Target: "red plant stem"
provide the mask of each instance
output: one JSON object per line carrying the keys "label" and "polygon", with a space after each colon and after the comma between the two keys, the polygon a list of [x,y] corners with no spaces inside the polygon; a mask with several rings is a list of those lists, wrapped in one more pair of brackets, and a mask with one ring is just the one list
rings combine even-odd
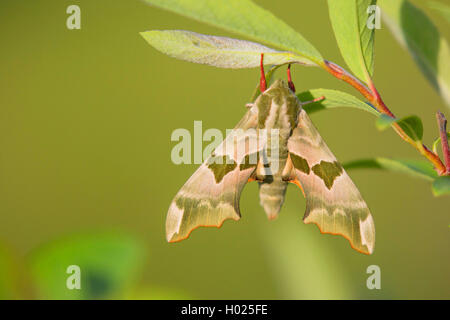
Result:
{"label": "red plant stem", "polygon": [[441,144],[444,158],[446,167],[446,171],[445,173],[446,175],[450,175],[450,153],[447,134],[447,121],[444,115],[439,110],[436,115],[438,123],[440,134],[441,140]]}
{"label": "red plant stem", "polygon": [[[370,79],[369,84],[369,88],[343,68],[332,62],[324,60],[324,63],[320,65],[328,72],[337,78],[348,83],[360,92],[380,113],[385,114],[395,119],[395,115],[391,112],[382,99],[374,84]],[[399,135],[404,140],[414,147],[433,164],[440,175],[446,175],[448,171],[448,165],[446,167],[438,156],[427,148],[424,144],[413,141],[397,123],[393,123],[393,128]]]}
{"label": "red plant stem", "polygon": [[436,170],[440,176],[447,175],[449,174],[447,173],[446,172],[446,168],[442,162],[438,155],[437,155],[426,147],[424,144],[421,144],[418,149],[420,153],[426,157],[430,162],[432,162],[436,169]]}
{"label": "red plant stem", "polygon": [[309,101],[301,102],[302,107],[304,105],[305,105],[317,102],[319,102],[326,99],[326,97],[325,96],[321,96],[319,97]]}
{"label": "red plant stem", "polygon": [[370,80],[369,83],[369,87],[373,94],[373,98],[377,103],[382,111],[384,113],[392,117],[393,118],[395,118],[395,116],[389,109],[385,104],[381,97],[372,80]]}
{"label": "red plant stem", "polygon": [[326,60],[324,60],[323,68],[328,72],[337,78],[344,81],[348,83],[357,89],[367,100],[372,101],[373,97],[372,92],[360,81],[341,67],[334,63]]}
{"label": "red plant stem", "polygon": [[337,78],[342,80],[348,83],[354,87],[369,101],[375,105],[380,113],[383,113],[395,118],[394,114],[389,110],[382,100],[380,96],[373,83],[373,82],[369,83],[369,89],[358,79],[352,75],[344,69],[338,65],[332,62],[325,60],[324,63],[324,68],[330,73]]}

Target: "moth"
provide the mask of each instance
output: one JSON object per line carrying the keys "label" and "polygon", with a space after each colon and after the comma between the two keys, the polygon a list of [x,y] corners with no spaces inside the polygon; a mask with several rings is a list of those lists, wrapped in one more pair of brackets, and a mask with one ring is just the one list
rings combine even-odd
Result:
{"label": "moth", "polygon": [[289,81],[277,80],[266,90],[262,65],[261,93],[255,102],[247,105],[248,111],[234,129],[197,170],[179,191],[170,205],[166,221],[166,234],[168,242],[176,242],[188,238],[191,232],[198,227],[220,227],[226,219],[239,220],[241,216],[239,205],[239,201],[242,190],[248,182],[255,181],[259,184],[260,203],[270,220],[276,218],[283,204],[288,183],[293,183],[301,189],[306,199],[306,211],[302,220],[307,224],[312,223],[316,224],[321,232],[345,237],[350,243],[351,247],[362,253],[370,254],[374,251],[375,234],[374,221],[366,204],[357,188],[325,143],[302,107],[305,103],[301,102],[294,93],[295,89],[288,73]]}

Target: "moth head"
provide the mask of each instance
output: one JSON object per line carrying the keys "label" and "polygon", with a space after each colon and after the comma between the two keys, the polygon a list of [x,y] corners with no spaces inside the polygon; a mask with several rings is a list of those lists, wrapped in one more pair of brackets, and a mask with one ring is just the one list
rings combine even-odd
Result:
{"label": "moth head", "polygon": [[[290,87],[289,89],[288,83],[281,79],[278,79],[273,82],[273,83],[268,89],[266,92],[272,90],[282,90],[284,91],[289,90],[291,93]],[[289,92],[285,92],[286,94]]]}
{"label": "moth head", "polygon": [[255,104],[257,105],[259,111],[260,117],[266,117],[271,109],[272,105],[282,106],[285,108],[284,112],[289,115],[293,115],[293,118],[296,118],[299,113],[302,109],[301,104],[297,97],[294,93],[289,87],[288,83],[280,79],[276,79],[273,83],[267,90],[260,95]]}
{"label": "moth head", "polygon": [[278,78],[262,95],[266,95],[275,101],[278,105],[282,105],[283,103],[287,103],[291,105],[296,105],[299,101],[295,94],[290,88],[287,82]]}

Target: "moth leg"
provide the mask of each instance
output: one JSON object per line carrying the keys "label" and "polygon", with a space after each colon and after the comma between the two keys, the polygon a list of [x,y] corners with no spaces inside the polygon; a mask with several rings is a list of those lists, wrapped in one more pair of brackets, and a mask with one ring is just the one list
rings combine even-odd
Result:
{"label": "moth leg", "polygon": [[305,198],[305,193],[302,186],[301,185],[300,181],[296,178],[294,165],[293,165],[290,154],[288,154],[288,158],[286,164],[286,165],[282,172],[282,180],[286,182],[292,183],[298,186],[301,190]]}
{"label": "moth leg", "polygon": [[319,102],[325,99],[325,96],[323,96],[316,98],[316,99],[304,102],[301,102],[302,107],[304,105],[305,105],[317,102]]}
{"label": "moth leg", "polygon": [[245,105],[247,109],[250,109],[256,104],[252,103],[248,103]]}
{"label": "moth leg", "polygon": [[266,91],[267,87],[266,79],[264,69],[264,53],[261,53],[260,68],[261,72],[260,85],[260,91],[262,92]]}
{"label": "moth leg", "polygon": [[288,158],[287,159],[286,164],[282,172],[282,180],[288,182],[293,179],[295,178],[295,174],[293,172],[294,168],[293,164],[291,160],[290,154],[288,154]]}
{"label": "moth leg", "polygon": [[258,182],[262,182],[264,181],[255,176],[251,177],[250,177],[247,182],[252,182],[256,181]]}
{"label": "moth leg", "polygon": [[259,178],[255,172],[249,177],[249,178],[247,182],[255,182],[253,181],[261,182],[263,181],[260,177]]}
{"label": "moth leg", "polygon": [[269,161],[267,158],[266,150],[263,150],[260,154],[260,159],[257,164],[256,169],[254,173],[256,180],[261,182],[266,180],[266,179],[272,175],[271,173]]}
{"label": "moth leg", "polygon": [[266,169],[261,161],[259,161],[256,168],[255,173],[255,180],[259,181],[263,181],[265,177],[266,173]]}
{"label": "moth leg", "polygon": [[289,64],[288,67],[287,71],[288,81],[289,88],[290,88],[295,94],[296,90],[295,86],[292,80],[291,73],[290,68],[291,70],[291,64]]}

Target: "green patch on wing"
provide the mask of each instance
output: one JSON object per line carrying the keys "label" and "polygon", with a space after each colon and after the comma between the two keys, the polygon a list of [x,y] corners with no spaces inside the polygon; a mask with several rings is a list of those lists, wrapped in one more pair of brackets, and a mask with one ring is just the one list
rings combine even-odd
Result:
{"label": "green patch on wing", "polygon": [[206,210],[218,208],[222,203],[228,203],[232,207],[234,203],[230,200],[233,199],[231,194],[225,193],[221,198],[204,198],[200,199],[194,198],[189,198],[188,196],[184,196],[180,195],[176,197],[175,202],[176,206],[181,210],[184,210],[185,214],[183,219],[189,219],[193,220],[196,218],[191,215],[197,210],[201,210],[206,209]]}
{"label": "green patch on wing", "polygon": [[343,173],[343,169],[342,167],[337,161],[333,162],[322,161],[319,163],[312,167],[312,171],[319,177],[323,180],[328,189],[330,189],[333,185],[335,179]]}
{"label": "green patch on wing", "polygon": [[349,240],[352,247],[360,252],[367,254],[371,254],[374,250],[375,238],[375,229],[373,219],[366,205],[362,199],[357,199],[339,204],[334,204],[324,200],[320,197],[311,196],[307,198],[307,210],[304,217],[304,223],[313,223],[317,225],[322,233],[338,234]]}
{"label": "green patch on wing", "polygon": [[182,210],[186,208],[188,212],[189,210],[196,204],[197,200],[188,198],[186,197],[180,196],[176,198],[175,201],[177,207]]}
{"label": "green patch on wing", "polygon": [[301,171],[306,174],[309,174],[310,172],[310,168],[307,161],[303,158],[293,153],[290,153],[290,157],[293,164],[295,168]]}
{"label": "green patch on wing", "polygon": [[240,171],[242,171],[248,169],[253,168],[257,166],[258,157],[258,153],[256,153],[252,154],[246,155],[243,161],[240,165],[239,167]]}
{"label": "green patch on wing", "polygon": [[265,122],[270,112],[272,99],[271,98],[267,93],[267,90],[266,92],[260,95],[256,102],[257,103],[258,111],[258,125],[261,129],[265,127]]}
{"label": "green patch on wing", "polygon": [[215,177],[215,180],[217,184],[221,182],[222,180],[227,174],[235,169],[237,165],[235,161],[227,156],[220,156],[212,158],[211,157],[210,165],[209,163],[208,167],[213,173]]}

